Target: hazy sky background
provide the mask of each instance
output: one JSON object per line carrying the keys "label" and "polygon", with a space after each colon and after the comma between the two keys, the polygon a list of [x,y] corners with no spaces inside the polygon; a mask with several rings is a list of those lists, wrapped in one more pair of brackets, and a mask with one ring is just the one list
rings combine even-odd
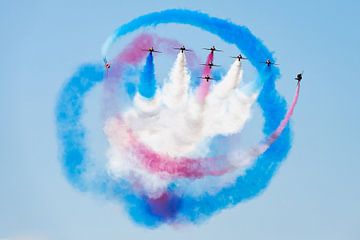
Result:
{"label": "hazy sky background", "polygon": [[[358,96],[360,85],[359,73],[360,35],[360,3],[356,1],[284,1],[189,1],[159,0],[107,1],[19,1],[1,0],[0,5],[0,219],[0,239],[50,239],[61,240],[89,239],[155,240],[206,239],[293,239],[360,239],[360,155],[359,138],[360,110]],[[54,107],[60,88],[80,64],[88,62],[99,62],[101,45],[108,35],[118,26],[142,14],[165,9],[178,7],[197,10],[247,26],[257,36],[262,39],[267,47],[275,52],[283,76],[278,83],[279,90],[289,102],[293,95],[295,84],[292,78],[297,71],[305,70],[299,102],[293,119],[294,141],[290,154],[265,192],[256,198],[216,215],[201,225],[191,225],[178,228],[163,226],[155,230],[148,230],[133,224],[118,204],[90,194],[78,192],[68,183],[62,173],[55,131]],[[189,46],[212,45],[211,40],[226,49],[226,44],[214,38],[205,39],[193,34],[185,36],[179,35],[178,40],[185,40]],[[166,33],[166,28],[159,28],[159,32]],[[175,31],[169,31],[169,36],[175,36]],[[179,27],[181,32],[187,27]]]}

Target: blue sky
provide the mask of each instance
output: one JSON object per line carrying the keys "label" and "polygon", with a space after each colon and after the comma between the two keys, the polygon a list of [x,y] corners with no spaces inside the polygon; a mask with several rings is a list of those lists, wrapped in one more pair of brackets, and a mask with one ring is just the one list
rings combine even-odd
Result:
{"label": "blue sky", "polygon": [[[357,73],[360,32],[357,28],[359,3],[352,1],[273,1],[216,1],[203,3],[192,1],[101,1],[30,1],[1,1],[0,6],[0,53],[0,117],[0,238],[17,239],[22,236],[37,239],[199,239],[237,238],[252,239],[360,239],[360,207],[360,173],[360,149],[357,145],[358,141],[360,113],[356,98],[360,84]],[[178,7],[199,10],[246,26],[273,51],[281,67],[282,77],[278,84],[279,91],[290,101],[294,90],[293,74],[298,71],[305,70],[300,99],[293,120],[294,139],[292,150],[270,185],[262,195],[252,200],[220,213],[201,225],[183,227],[176,229],[166,226],[151,231],[134,225],[118,205],[95,195],[78,192],[69,185],[62,173],[58,155],[54,116],[54,107],[59,89],[81,63],[100,61],[100,49],[104,40],[116,27],[138,16],[149,12]],[[219,46],[226,45],[215,39],[200,38],[194,34],[185,38],[188,43],[209,45],[209,39]],[[158,32],[167,33],[165,27]],[[91,106],[97,104],[90,99]],[[96,125],[95,120],[88,125]]]}

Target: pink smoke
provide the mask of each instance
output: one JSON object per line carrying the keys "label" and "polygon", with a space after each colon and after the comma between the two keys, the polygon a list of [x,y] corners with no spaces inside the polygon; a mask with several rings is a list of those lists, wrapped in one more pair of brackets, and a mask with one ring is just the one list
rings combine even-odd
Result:
{"label": "pink smoke", "polygon": [[156,173],[166,173],[172,176],[192,178],[200,178],[204,176],[215,176],[222,175],[230,170],[228,168],[221,166],[221,157],[194,158],[180,157],[172,157],[165,155],[158,154],[150,149],[145,145],[138,141],[132,130],[124,123],[122,119],[119,116],[114,119],[116,125],[111,126],[112,131],[107,133],[112,144],[114,144],[122,149],[130,150],[147,170]]}
{"label": "pink smoke", "polygon": [[[195,178],[200,178],[204,176],[218,176],[227,173],[236,169],[237,168],[231,165],[224,164],[225,157],[197,158],[172,158],[168,156],[164,156],[153,151],[138,141],[131,131],[129,129],[128,131],[130,138],[130,145],[133,150],[145,168],[152,172],[157,173],[165,172],[173,176]],[[299,96],[300,88],[300,84],[298,84],[294,98],[290,107],[284,118],[275,131],[257,146],[250,149],[247,153],[247,155],[254,159],[265,152],[279,137],[288,123],[293,113]]]}
{"label": "pink smoke", "polygon": [[287,125],[293,113],[299,97],[300,89],[300,81],[297,85],[294,98],[290,107],[284,118],[280,123],[276,130],[261,143],[257,146],[251,149],[248,154],[252,156],[252,157],[256,157],[260,155],[266,151],[278,138],[281,134]]}
{"label": "pink smoke", "polygon": [[164,171],[172,176],[180,177],[193,178],[200,178],[206,176],[217,176],[222,175],[229,171],[229,169],[224,168],[217,170],[215,167],[217,163],[215,162],[220,161],[220,157],[210,158],[200,158],[198,159],[182,157],[176,158],[159,154],[151,150],[144,145],[138,142],[136,143],[133,142],[132,146],[137,156],[145,167],[150,171],[159,173]]}
{"label": "pink smoke", "polygon": [[[198,89],[198,99],[200,103],[202,103],[204,102],[207,95],[208,95],[211,83],[210,84],[211,80],[207,81],[205,79],[201,79],[201,81],[200,85]],[[210,76],[211,72],[211,67],[208,65],[213,62],[214,57],[214,53],[212,51],[208,56],[202,73],[202,77]]]}
{"label": "pink smoke", "polygon": [[280,135],[288,123],[290,119],[293,114],[295,107],[297,103],[300,91],[300,81],[297,85],[295,95],[292,103],[285,117],[281,122],[277,129],[270,135],[266,141],[267,146],[268,145],[271,145]]}

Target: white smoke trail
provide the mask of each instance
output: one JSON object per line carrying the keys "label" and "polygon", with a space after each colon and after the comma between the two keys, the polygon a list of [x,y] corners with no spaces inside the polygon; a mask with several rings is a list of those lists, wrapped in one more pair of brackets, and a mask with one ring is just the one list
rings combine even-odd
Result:
{"label": "white smoke trail", "polygon": [[[148,100],[140,97],[134,99],[136,108],[130,110],[124,114],[125,121],[135,133],[139,140],[148,146],[153,150],[161,154],[166,154],[170,156],[184,156],[191,154],[197,150],[197,144],[201,142],[202,134],[202,107],[196,102],[194,97],[189,95],[190,74],[186,66],[185,53],[179,53],[172,69],[169,75],[169,80],[164,86],[161,92],[155,99]],[[160,105],[154,103],[160,98],[162,103],[159,108],[151,107]]]}
{"label": "white smoke trail", "polygon": [[[250,117],[251,108],[257,97],[257,92],[249,96],[238,89],[242,78],[241,64],[237,60],[233,63],[228,72],[220,82],[214,85],[212,90],[207,97],[204,104],[199,103],[194,93],[189,91],[190,75],[186,65],[185,53],[179,53],[175,62],[169,74],[169,80],[164,86],[162,90],[158,90],[154,98],[149,100],[137,94],[134,99],[134,107],[123,114],[124,124],[131,129],[138,140],[155,152],[172,157],[204,157],[209,152],[208,139],[217,135],[227,135],[239,132]],[[172,178],[164,174],[154,174],[145,169],[127,145],[128,140],[121,123],[114,119],[109,119],[106,123],[104,130],[109,139],[110,145],[108,170],[116,178],[125,177],[141,184],[148,195],[155,196],[160,194]]]}
{"label": "white smoke trail", "polygon": [[217,84],[213,88],[206,100],[206,105],[204,117],[207,119],[205,123],[204,130],[205,136],[211,137],[219,134],[226,135],[232,134],[240,131],[246,122],[250,117],[250,111],[253,104],[257,97],[257,93],[248,96],[239,90],[239,86],[242,78],[243,72],[241,69],[241,62],[237,60],[232,65],[230,69],[223,79]]}
{"label": "white smoke trail", "polygon": [[175,108],[184,107],[188,100],[188,95],[190,79],[190,75],[188,70],[186,67],[186,59],[184,53],[179,52],[176,59],[175,63],[169,75],[169,83],[165,84],[163,90],[163,101],[165,105],[169,108]]}

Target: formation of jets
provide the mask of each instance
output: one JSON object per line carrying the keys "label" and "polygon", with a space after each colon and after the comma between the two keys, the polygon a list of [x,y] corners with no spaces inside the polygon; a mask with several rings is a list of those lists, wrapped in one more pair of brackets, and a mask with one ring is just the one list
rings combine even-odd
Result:
{"label": "formation of jets", "polygon": [[[280,65],[276,63],[271,61],[270,59],[266,59],[265,61],[261,62],[259,62],[267,65],[267,67],[271,67],[271,65]],[[218,52],[223,52],[222,50],[218,49],[214,46],[210,47],[212,48],[202,48],[205,50],[211,51],[211,53]],[[192,51],[193,50],[188,49],[183,45],[184,46],[174,48],[174,49],[181,51],[181,53]],[[163,53],[157,50],[156,50],[152,47],[151,47],[147,49],[140,49],[143,51],[147,51],[150,53],[154,53],[152,52],[159,53]],[[239,63],[243,60],[247,60],[247,58],[243,57],[240,53],[239,55],[230,57],[233,58],[238,59]],[[211,69],[213,67],[218,67],[221,65],[217,65],[212,62],[208,63],[202,64],[201,65],[207,66]],[[299,84],[303,77],[303,70],[300,74],[299,72],[294,79],[298,81]],[[103,58],[104,64],[104,66],[107,71],[110,67],[110,63],[108,62],[106,58]],[[207,81],[212,80],[214,79],[211,76],[207,75],[206,76],[198,77]]]}

